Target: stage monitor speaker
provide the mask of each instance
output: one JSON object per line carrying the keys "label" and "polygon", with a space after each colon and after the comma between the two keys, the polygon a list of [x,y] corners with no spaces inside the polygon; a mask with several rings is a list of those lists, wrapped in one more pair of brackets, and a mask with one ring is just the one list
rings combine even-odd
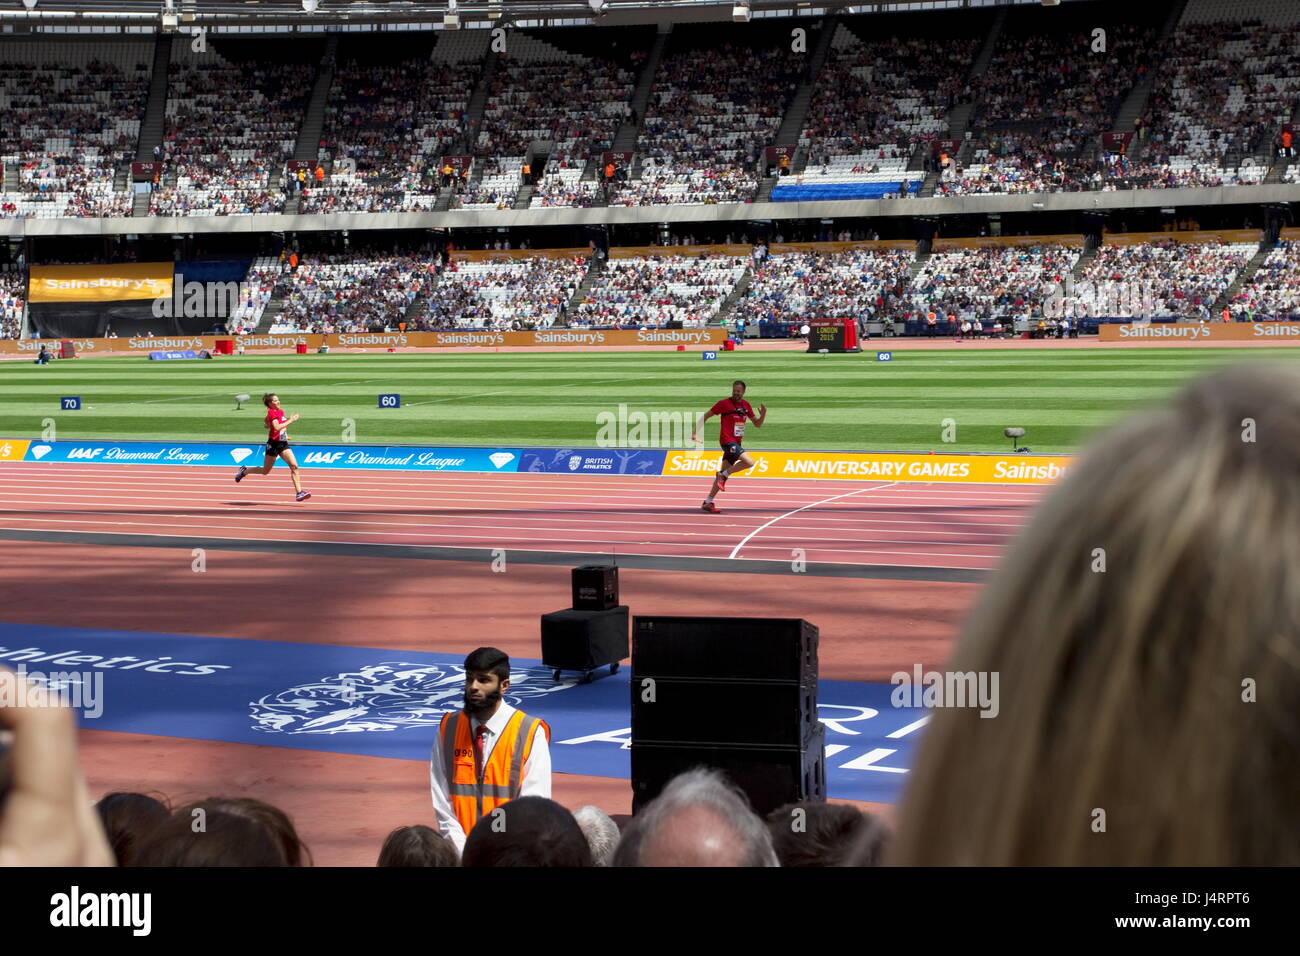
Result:
{"label": "stage monitor speaker", "polygon": [[755,812],[762,816],[789,802],[824,802],[826,795],[824,728],[819,724],[804,748],[773,748],[733,746],[710,746],[693,744],[633,743],[631,749],[631,766],[633,793],[633,812],[637,813],[656,797],[675,776],[696,767],[710,767],[722,770],[733,783],[746,793]]}
{"label": "stage monitor speaker", "polygon": [[542,615],[541,624],[542,662],[545,666],[557,670],[574,670],[588,672],[597,667],[616,664],[629,655],[629,608],[624,605],[605,610],[591,611],[568,609]]}
{"label": "stage monitor speaker", "polygon": [[616,566],[590,565],[574,568],[572,572],[572,608],[582,610],[606,610],[619,605],[618,570]]}
{"label": "stage monitor speaker", "polygon": [[639,678],[631,682],[631,737],[633,744],[663,742],[723,745],[780,746],[799,748],[805,744],[817,727],[817,685],[790,682],[712,681],[671,678]]}
{"label": "stage monitor speaker", "polygon": [[640,677],[676,677],[702,679],[775,680],[812,684],[817,680],[818,628],[802,619],[641,616],[633,617],[632,658],[633,681]]}

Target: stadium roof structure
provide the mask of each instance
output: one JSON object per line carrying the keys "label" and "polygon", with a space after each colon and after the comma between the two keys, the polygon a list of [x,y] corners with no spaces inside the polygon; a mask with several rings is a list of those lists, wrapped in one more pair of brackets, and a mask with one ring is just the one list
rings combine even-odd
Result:
{"label": "stadium roof structure", "polygon": [[217,32],[260,32],[259,28],[280,26],[281,30],[308,27],[315,31],[389,29],[407,30],[488,29],[500,26],[531,28],[566,26],[602,26],[731,21],[747,17],[756,20],[777,17],[815,17],[830,14],[860,14],[979,9],[1004,6],[1043,5],[1043,0],[895,0],[865,3],[843,0],[536,0],[3,0],[0,17],[3,33],[153,33],[162,30],[202,27]]}

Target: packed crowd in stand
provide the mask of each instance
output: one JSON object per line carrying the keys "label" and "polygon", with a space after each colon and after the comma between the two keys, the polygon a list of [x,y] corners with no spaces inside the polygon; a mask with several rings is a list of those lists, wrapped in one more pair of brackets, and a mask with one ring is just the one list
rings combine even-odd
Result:
{"label": "packed crowd in stand", "polygon": [[893,313],[905,295],[913,254],[912,250],[881,250],[858,249],[831,253],[792,253],[765,257],[760,250],[750,284],[729,315],[730,319],[763,329],[767,324],[798,322],[809,316],[858,319],[883,318]]}
{"label": "packed crowd in stand", "polygon": [[553,143],[538,193],[546,200],[542,205],[580,205],[588,190],[576,188],[575,169],[580,176],[591,154],[608,149],[623,119],[637,77],[613,60],[566,53],[540,40],[525,35],[515,39],[501,59],[491,85],[475,149],[485,165],[480,183],[467,184],[456,197],[456,206],[513,205],[533,142]]}
{"label": "packed crowd in stand", "polygon": [[1220,317],[1211,312],[1217,299],[1230,286],[1258,248],[1256,243],[1181,243],[1170,240],[1127,245],[1103,244],[1084,269],[1081,280],[1092,283],[1118,283],[1141,290],[1141,296],[1120,300],[1118,315],[1136,315],[1140,309],[1150,308],[1155,315],[1207,320]]}
{"label": "packed crowd in stand", "polygon": [[1024,134],[1002,133],[979,138],[973,142],[971,159],[966,167],[959,167],[954,158],[941,170],[935,194],[939,196],[994,193],[1017,194],[1052,191],[1076,191],[1086,188],[1091,174],[1099,182],[1100,176],[1086,163],[1078,160],[1059,158],[1064,146],[1061,142],[1045,146],[1038,137]]}
{"label": "packed crowd in stand", "polygon": [[149,86],[151,44],[136,41],[91,45],[43,39],[31,42],[4,41],[0,46],[0,124],[9,134],[0,161],[18,171],[18,190],[0,193],[0,217],[91,217],[131,215],[131,194],[124,188],[114,189],[119,173],[135,151]]}
{"label": "packed crowd in stand", "polygon": [[336,66],[323,131],[323,151],[333,163],[329,177],[320,183],[311,182],[303,192],[300,212],[392,211],[433,209],[439,184],[438,161],[453,150],[468,131],[466,115],[469,99],[480,75],[487,38],[456,34],[440,36],[431,59],[409,59],[392,65],[348,60]]}
{"label": "packed crowd in stand", "polygon": [[1237,319],[1253,319],[1257,317],[1278,317],[1294,319],[1300,312],[1300,241],[1283,241],[1270,251],[1252,277],[1229,301],[1230,314]]}
{"label": "packed crowd in stand", "polygon": [[428,284],[437,266],[428,257],[415,254],[383,255],[339,254],[306,259],[288,278],[288,289],[283,308],[272,331],[328,333],[396,330],[405,322],[411,305]]}
{"label": "packed crowd in stand", "polygon": [[1043,303],[1053,286],[1061,286],[1079,258],[1080,249],[1058,245],[994,247],[937,251],[927,259],[912,281],[909,293],[909,317],[926,319],[932,311],[938,317],[942,327],[948,326],[947,315],[953,315],[958,323],[1000,320],[1005,324],[1010,320],[1027,317],[1038,318],[1043,314]]}
{"label": "packed crowd in stand", "polygon": [[569,317],[570,326],[602,326],[606,325],[664,327],[670,322],[680,322],[683,328],[702,327],[715,317],[746,268],[745,260],[726,256],[675,257],[655,256],[614,259],[608,260],[602,272]]}
{"label": "packed crowd in stand", "polygon": [[[278,279],[286,288],[284,309],[277,316],[272,332],[328,332],[431,331],[462,328],[509,330],[545,329],[556,323],[586,272],[587,259],[532,256],[515,259],[474,262],[452,259],[444,265],[439,259],[419,254],[375,255],[353,254],[306,258],[295,271],[279,273],[276,263],[250,270],[250,286],[268,296]],[[259,317],[265,301],[253,303]]]}
{"label": "packed crowd in stand", "polygon": [[970,99],[971,89],[964,77],[980,45],[976,37],[958,41],[892,37],[864,42],[839,23],[828,58],[819,77],[800,140],[810,156],[804,182],[900,179],[913,151],[920,142],[942,136],[946,129],[946,114],[956,104]]}
{"label": "packed crowd in stand", "polygon": [[[1237,160],[1249,153],[1270,152],[1280,125],[1288,121],[1300,100],[1300,29],[1215,23],[1183,25],[1173,37],[1168,55],[1161,60],[1149,106],[1139,125],[1143,136],[1150,135],[1149,153],[1154,152],[1153,165],[1170,167],[1162,185],[1200,185],[1206,178],[1233,185]],[[1257,181],[1253,173],[1247,173],[1244,182]]]}
{"label": "packed crowd in stand", "polygon": [[280,182],[284,162],[291,157],[316,70],[308,64],[272,64],[260,59],[229,62],[212,52],[194,53],[186,43],[173,46],[163,146],[164,169],[162,182],[150,198],[153,215],[202,216],[282,212],[285,196]]}
{"label": "packed crowd in stand", "polygon": [[17,339],[22,331],[27,287],[27,273],[23,270],[11,269],[0,273],[0,339]]}
{"label": "packed crowd in stand", "polygon": [[763,149],[771,143],[804,66],[803,58],[785,48],[757,49],[725,43],[714,49],[687,50],[663,56],[639,134],[637,151],[642,160],[641,176],[614,183],[608,204],[624,206],[740,202],[752,200],[758,184],[758,166]]}
{"label": "packed crowd in stand", "polygon": [[505,330],[546,329],[556,323],[585,274],[587,263],[585,259],[548,258],[539,256],[515,260],[493,260],[481,262],[452,261],[426,288],[425,297],[416,314],[414,328],[429,330],[472,327]]}

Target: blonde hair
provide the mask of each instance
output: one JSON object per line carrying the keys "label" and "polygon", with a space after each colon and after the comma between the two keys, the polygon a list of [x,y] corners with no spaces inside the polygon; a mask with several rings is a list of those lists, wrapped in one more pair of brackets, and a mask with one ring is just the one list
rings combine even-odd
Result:
{"label": "blonde hair", "polygon": [[982,594],[949,666],[956,671],[999,671],[1000,714],[984,720],[976,709],[938,709],[923,739],[889,862],[905,864],[1034,865],[1236,865],[1300,863],[1296,797],[1300,792],[1300,445],[1300,371],[1253,362],[1194,382],[1166,407],[1134,418],[1105,435],[1051,492]]}

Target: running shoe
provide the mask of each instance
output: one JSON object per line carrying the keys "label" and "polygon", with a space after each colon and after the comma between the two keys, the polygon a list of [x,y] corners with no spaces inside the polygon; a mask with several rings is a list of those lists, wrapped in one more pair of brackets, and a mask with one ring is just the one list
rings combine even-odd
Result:
{"label": "running shoe", "polygon": [[296,493],[296,501],[303,501],[308,499],[311,497],[311,493],[307,491],[301,491]]}
{"label": "running shoe", "polygon": [[246,475],[248,470],[247,466],[240,466],[237,474],[234,479],[236,483],[240,482]]}
{"label": "running shoe", "polygon": [[705,512],[714,514],[719,513],[719,510],[713,502],[706,502],[701,505],[701,510]]}
{"label": "running shoe", "polygon": [[719,491],[724,491],[726,486],[727,476],[720,471],[716,473],[716,480],[718,485]]}

